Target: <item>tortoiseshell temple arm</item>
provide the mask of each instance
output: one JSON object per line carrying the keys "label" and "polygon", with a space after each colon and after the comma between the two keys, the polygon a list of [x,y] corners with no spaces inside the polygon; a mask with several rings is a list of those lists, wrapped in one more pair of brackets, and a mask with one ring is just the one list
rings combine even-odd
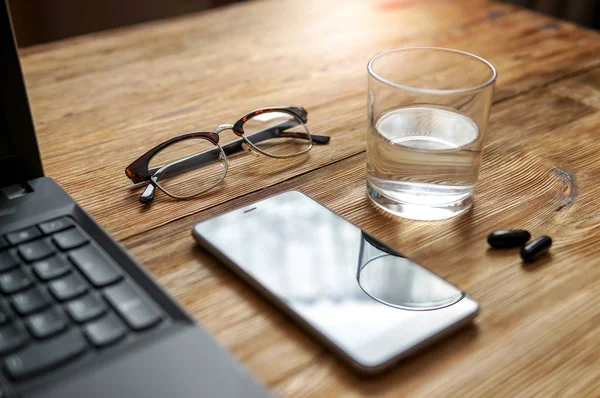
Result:
{"label": "tortoiseshell temple arm", "polygon": [[[191,170],[199,166],[212,162],[219,157],[220,151],[217,147],[175,162],[171,163],[169,168],[165,170],[170,175],[172,175]],[[269,139],[278,138],[296,138],[305,139],[306,135],[298,133],[288,132],[284,131],[298,124],[294,121],[287,121],[278,125],[250,135],[246,137],[250,142],[255,144]],[[239,139],[222,146],[224,153],[228,156],[243,151],[242,145],[245,140]],[[326,144],[330,141],[330,137],[326,135],[311,135],[312,141],[317,144]],[[163,165],[149,169],[151,175],[154,175]]]}

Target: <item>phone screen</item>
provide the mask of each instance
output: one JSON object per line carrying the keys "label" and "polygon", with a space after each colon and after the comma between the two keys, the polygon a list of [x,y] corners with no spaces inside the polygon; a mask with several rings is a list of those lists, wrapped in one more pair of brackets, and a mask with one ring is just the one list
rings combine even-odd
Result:
{"label": "phone screen", "polygon": [[198,240],[254,284],[258,284],[289,311],[362,367],[375,367],[405,352],[463,319],[475,315],[478,305],[460,290],[445,280],[365,233],[359,228],[303,194],[290,191],[196,224],[194,234]]}

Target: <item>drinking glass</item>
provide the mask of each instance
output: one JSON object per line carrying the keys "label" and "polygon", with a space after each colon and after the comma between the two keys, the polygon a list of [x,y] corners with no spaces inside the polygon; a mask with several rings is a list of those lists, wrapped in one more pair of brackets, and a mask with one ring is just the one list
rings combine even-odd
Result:
{"label": "drinking glass", "polygon": [[471,206],[481,161],[483,142],[489,116],[497,73],[492,64],[481,57],[459,50],[430,47],[413,47],[390,50],[376,55],[368,63],[368,112],[369,126],[367,134],[367,190],[369,198],[378,206],[389,212],[409,219],[426,220],[445,219],[462,213]]}

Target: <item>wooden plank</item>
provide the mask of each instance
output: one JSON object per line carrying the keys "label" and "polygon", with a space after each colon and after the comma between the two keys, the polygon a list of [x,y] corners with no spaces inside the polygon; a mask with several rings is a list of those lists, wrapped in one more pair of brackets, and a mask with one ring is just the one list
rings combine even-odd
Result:
{"label": "wooden plank", "polygon": [[[482,0],[410,2],[402,1],[371,2],[366,0],[349,2],[287,0],[242,4],[166,22],[162,22],[74,39],[24,52],[23,63],[46,172],[54,178],[116,237],[122,239],[324,166],[364,151],[366,64],[371,56],[387,48],[411,45],[440,45],[472,51],[491,60],[499,70],[497,100],[507,99],[519,93],[600,64],[600,35],[505,4],[491,4]],[[240,156],[231,160],[230,174],[223,184],[206,196],[188,201],[173,201],[160,194],[150,209],[137,203],[142,187],[133,187],[123,173],[125,166],[152,146],[182,132],[210,129],[221,123],[230,123],[250,109],[276,104],[298,104],[308,108],[311,132],[333,136],[329,146],[315,148],[306,158],[283,161]],[[233,134],[222,134],[222,142],[233,140]]]}
{"label": "wooden plank", "polygon": [[[600,336],[596,326],[600,320],[600,269],[595,265],[600,251],[600,214],[596,199],[599,194],[600,159],[597,154],[597,133],[600,128],[600,69],[544,87],[493,106],[489,133],[474,207],[464,215],[442,222],[422,222],[406,220],[386,215],[369,203],[365,193],[364,153],[271,187],[247,195],[124,240],[125,245],[191,313],[242,360],[256,376],[282,396],[476,396],[587,395],[600,388],[598,343]],[[214,215],[289,189],[301,190],[472,294],[483,306],[474,327],[460,333],[416,357],[400,364],[386,375],[370,380],[356,377],[318,344],[307,338],[299,329],[198,247],[189,234],[194,223]],[[491,230],[516,227],[529,229],[535,237],[546,233],[555,239],[551,255],[532,266],[522,266],[517,250],[496,251],[488,248],[484,238]]]}

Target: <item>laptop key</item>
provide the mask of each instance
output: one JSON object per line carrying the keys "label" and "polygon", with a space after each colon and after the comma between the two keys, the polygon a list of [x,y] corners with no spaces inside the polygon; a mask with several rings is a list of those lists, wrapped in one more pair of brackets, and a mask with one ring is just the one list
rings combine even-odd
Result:
{"label": "laptop key", "polygon": [[[7,241],[1,235],[0,238],[0,250],[4,249],[9,247],[9,245]],[[1,398],[1,394],[0,397]]]}
{"label": "laptop key", "polygon": [[1,274],[0,275],[0,291],[5,294],[11,294],[21,290],[24,290],[32,285],[32,281],[22,269],[18,269]]}
{"label": "laptop key", "polygon": [[13,257],[9,251],[4,251],[0,252],[0,272],[6,271],[13,268],[19,264],[19,261],[18,261]]}
{"label": "laptop key", "polygon": [[15,232],[7,234],[6,237],[7,241],[12,245],[16,245],[32,240],[41,236],[41,232],[34,226],[32,227]]}
{"label": "laptop key", "polygon": [[44,234],[48,235],[69,228],[74,225],[72,220],[67,217],[63,217],[58,219],[52,220],[38,225],[41,230]]}
{"label": "laptop key", "polygon": [[92,295],[88,295],[81,298],[69,302],[66,306],[67,311],[72,319],[76,322],[83,323],[98,317],[104,313],[106,309],[105,304],[99,299]]}
{"label": "laptop key", "polygon": [[50,298],[38,288],[35,287],[26,291],[13,295],[11,300],[15,311],[21,315],[27,315],[43,309],[50,305]]}
{"label": "laptop key", "polygon": [[161,321],[161,316],[154,306],[141,297],[128,282],[123,282],[119,284],[105,289],[104,293],[109,302],[117,311],[131,328],[135,330],[142,330],[153,326]]}
{"label": "laptop key", "polygon": [[54,234],[52,238],[55,244],[62,250],[68,250],[73,249],[82,245],[88,242],[88,240],[77,228],[72,228],[72,229]]}
{"label": "laptop key", "polygon": [[53,296],[58,300],[63,301],[71,299],[79,296],[83,294],[87,291],[87,287],[85,281],[79,276],[75,274],[72,274],[56,280],[54,280],[48,283],[48,287]]}
{"label": "laptop key", "polygon": [[70,272],[71,268],[69,264],[59,256],[54,256],[47,259],[37,262],[33,264],[33,269],[38,278],[44,281],[46,281],[57,278]]}
{"label": "laptop key", "polygon": [[56,308],[52,308],[52,309],[33,315],[26,319],[25,323],[26,323],[32,335],[39,339],[44,339],[56,334],[63,330],[67,325],[64,316],[61,311]]}
{"label": "laptop key", "polygon": [[18,251],[20,255],[25,261],[30,262],[42,259],[54,253],[54,249],[51,248],[45,241],[41,240],[37,240],[32,242],[23,244],[19,246]]}
{"label": "laptop key", "polygon": [[97,347],[104,347],[116,342],[125,336],[126,330],[125,326],[113,315],[109,315],[101,319],[85,325],[83,329],[89,340]]}
{"label": "laptop key", "polygon": [[41,343],[30,345],[20,352],[7,357],[4,362],[4,367],[5,371],[12,379],[19,380],[28,378],[46,370],[52,369],[61,364],[82,354],[87,349],[87,343],[77,328],[71,328],[69,331],[54,338]]}
{"label": "laptop key", "polygon": [[110,260],[94,246],[88,245],[86,247],[74,250],[69,253],[69,258],[94,286],[99,287],[105,286],[113,283],[121,279],[122,275]]}
{"label": "laptop key", "polygon": [[10,324],[0,327],[0,355],[4,355],[8,353],[12,352],[23,346],[27,342],[28,338],[27,332],[20,327],[18,327],[14,324]]}

